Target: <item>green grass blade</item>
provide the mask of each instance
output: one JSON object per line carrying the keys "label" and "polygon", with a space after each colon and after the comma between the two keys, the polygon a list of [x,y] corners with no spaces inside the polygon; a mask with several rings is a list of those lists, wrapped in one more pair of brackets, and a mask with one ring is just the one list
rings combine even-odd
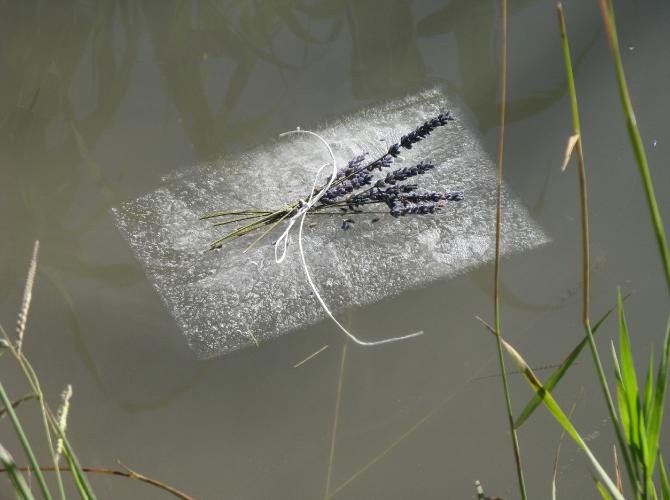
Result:
{"label": "green grass blade", "polygon": [[501,339],[503,345],[516,364],[526,380],[535,392],[541,396],[543,403],[557,421],[573,439],[584,452],[589,460],[598,481],[601,482],[607,492],[616,500],[625,500],[616,487],[614,483],[597,460],[583,439],[550,393],[546,389],[520,354],[508,343]]}
{"label": "green grass blade", "polygon": [[499,128],[495,194],[496,198],[494,271],[493,282],[493,312],[498,362],[506,408],[506,413],[514,455],[517,478],[521,500],[527,500],[528,496],[525,482],[518,436],[514,423],[514,414],[508,378],[505,367],[505,358],[502,345],[501,330],[500,286],[502,229],[503,211],[502,201],[503,195],[503,174],[507,98],[508,16],[508,0],[500,0],[501,9],[500,80]]}
{"label": "green grass blade", "polygon": [[650,352],[650,356],[648,364],[648,368],[646,377],[644,395],[643,408],[645,419],[648,423],[650,418],[651,404],[653,400],[653,371],[654,363],[653,348],[653,344]]}
{"label": "green grass blade", "polygon": [[[577,358],[583,349],[588,343],[588,339],[586,336],[570,353],[556,370],[550,376],[544,386],[547,391],[552,391],[568,370]],[[541,397],[536,394],[527,404],[519,416],[514,424],[515,428],[519,428],[532,414],[535,410],[542,402]],[[594,335],[600,327],[614,310],[614,308],[611,308],[597,321],[592,330]]]}
{"label": "green grass blade", "polygon": [[641,446],[639,435],[638,408],[639,402],[638,393],[639,391],[628,331],[620,290],[617,293],[619,328],[619,354],[621,383],[624,390],[619,392],[625,397],[629,420],[628,424],[627,435],[630,444],[635,446],[640,452]]}
{"label": "green grass blade", "polygon": [[594,477],[593,476],[593,480],[599,493],[604,500],[612,500],[612,498],[602,484]]}
{"label": "green grass blade", "polygon": [[36,458],[26,436],[15,412],[1,382],[0,384],[0,398],[6,409],[8,415],[15,429],[31,465],[35,470],[35,476],[43,496],[47,500],[51,500],[51,495],[43,475],[39,468]]}
{"label": "green grass blade", "polygon": [[668,288],[670,291],[670,253],[660,211],[656,199],[643,141],[640,134],[628,89],[619,46],[613,9],[611,0],[600,0],[600,7],[610,48],[614,62],[619,91],[627,127],[638,167],[639,172],[642,179],[663,265]]}
{"label": "green grass blade", "polygon": [[[58,436],[63,442],[63,453],[73,474],[73,478],[77,487],[79,493],[83,500],[96,500],[96,497],[90,484],[77,458],[65,433],[60,429],[58,425],[54,425],[54,430]],[[53,419],[53,415],[49,414],[53,423],[57,422]]]}
{"label": "green grass blade", "polygon": [[664,405],[670,361],[670,319],[666,329],[663,353],[659,366],[653,400],[648,421],[647,434],[647,439],[649,446],[650,461],[649,466],[653,469],[656,455],[659,448],[661,428],[663,419]]}
{"label": "green grass blade", "polygon": [[644,418],[641,414],[641,408],[638,411],[638,419],[639,427],[636,429],[637,433],[640,450],[641,461],[644,474],[644,481],[648,492],[649,490],[649,484],[651,480],[651,475],[653,470],[649,466],[650,462],[649,451],[649,447],[646,434],[646,427]]}
{"label": "green grass blade", "polygon": [[22,474],[18,470],[12,457],[6,449],[0,443],[0,462],[8,475],[12,483],[14,491],[17,497],[22,500],[33,500],[34,498]]}
{"label": "green grass blade", "polygon": [[[27,394],[16,400],[12,402],[12,407],[15,409],[24,402],[35,399],[39,399],[39,396],[35,394]],[[3,407],[3,409],[0,409],[0,420],[5,417],[6,411]]]}
{"label": "green grass blade", "polygon": [[637,409],[631,408],[629,398],[627,397],[625,384],[624,384],[622,372],[614,343],[611,341],[611,348],[617,393],[617,400],[621,424],[624,430],[625,441],[626,445],[633,451],[632,456],[635,461],[636,471],[638,463],[641,458],[639,454],[639,446],[635,443],[639,443],[636,433],[636,428],[631,424],[635,420],[631,414]]}
{"label": "green grass blade", "polygon": [[659,455],[659,472],[661,487],[661,496],[662,500],[670,500],[670,484],[663,459],[661,455]]}

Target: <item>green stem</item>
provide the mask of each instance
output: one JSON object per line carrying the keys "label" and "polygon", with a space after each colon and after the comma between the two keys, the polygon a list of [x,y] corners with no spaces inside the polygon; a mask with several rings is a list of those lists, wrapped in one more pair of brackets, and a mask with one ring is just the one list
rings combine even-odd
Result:
{"label": "green stem", "polygon": [[638,483],[628,447],[625,442],[620,424],[598,352],[590,322],[590,262],[588,200],[586,181],[586,174],[578,104],[573,70],[565,20],[562,5],[559,1],[557,5],[558,19],[569,91],[574,133],[578,136],[576,144],[579,178],[580,205],[581,209],[583,277],[583,297],[582,320],[600,383],[607,405],[610,416],[624,460],[635,497],[639,499]]}
{"label": "green stem", "polygon": [[19,500],[35,500],[25,480],[16,465],[12,457],[6,449],[0,443],[0,463],[2,463],[7,473],[13,485],[14,492]]}
{"label": "green stem", "polygon": [[263,215],[250,215],[248,216],[240,217],[226,220],[212,224],[212,227],[216,227],[233,223],[244,221],[244,220],[255,219],[263,217]]}
{"label": "green stem", "polygon": [[22,427],[22,426],[3,387],[2,383],[0,383],[0,399],[4,405],[8,415],[16,431],[20,441],[24,449],[30,463],[32,467],[36,468],[35,474],[39,487],[45,499],[49,500],[52,498],[43,475],[38,469],[39,466],[35,456]]}
{"label": "green stem", "polygon": [[640,134],[628,89],[620,52],[613,8],[611,0],[599,0],[600,7],[615,67],[616,74],[627,127],[639,170],[643,183],[660,253],[664,268],[667,285],[670,292],[670,253],[662,219],[656,199],[652,180],[642,139]]}
{"label": "green stem", "polygon": [[[64,440],[66,453],[66,457],[70,463],[79,466],[74,453],[69,445],[67,439],[58,426],[58,422],[51,413],[44,400],[36,373],[24,355],[17,352],[8,335],[4,328],[0,324],[0,336],[6,340],[10,351],[20,366],[32,390],[38,395],[42,412],[43,423],[46,422],[46,431],[50,451],[55,467],[58,467],[55,461],[55,453],[53,453],[53,444],[51,440],[51,435],[49,431],[49,427]],[[85,478],[77,480],[78,491],[84,500],[95,499],[92,489]],[[62,482],[60,471],[56,471],[56,475],[58,479],[60,493],[64,494],[62,487]]]}
{"label": "green stem", "polygon": [[[243,253],[247,252],[259,242],[273,230],[284,220],[290,215],[297,206],[297,204],[288,208],[272,225],[257,238],[245,249]],[[281,212],[279,211],[274,214],[280,214]],[[266,225],[271,223],[267,222]]]}
{"label": "green stem", "polygon": [[501,334],[500,305],[499,295],[500,281],[500,253],[502,208],[501,203],[502,193],[505,124],[507,81],[507,26],[508,4],[507,0],[501,0],[502,13],[501,26],[502,35],[501,44],[500,131],[498,146],[496,196],[495,256],[493,298],[496,340],[499,365],[506,404],[507,415],[514,453],[518,483],[522,500],[526,500],[527,496],[517,432],[514,426],[514,420],[507,373],[505,366]]}

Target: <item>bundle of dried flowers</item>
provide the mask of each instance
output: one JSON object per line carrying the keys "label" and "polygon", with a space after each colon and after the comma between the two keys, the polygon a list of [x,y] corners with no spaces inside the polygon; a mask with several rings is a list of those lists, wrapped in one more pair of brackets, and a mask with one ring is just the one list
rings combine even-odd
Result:
{"label": "bundle of dried flowers", "polygon": [[[308,214],[332,214],[347,215],[340,226],[346,230],[355,222],[350,215],[387,213],[394,217],[433,214],[440,209],[445,201],[462,201],[463,195],[462,191],[439,192],[420,190],[418,185],[405,182],[434,169],[434,164],[423,161],[415,165],[390,170],[403,149],[409,150],[416,144],[425,139],[437,128],[448,124],[454,118],[448,111],[426,121],[414,130],[401,137],[400,141],[391,145],[385,153],[372,161],[366,162],[367,152],[362,153],[353,158],[342,168],[338,170],[328,189],[310,209]],[[224,242],[265,229],[249,246],[252,246],[278,226],[283,221],[296,215],[303,206],[302,200],[275,210],[239,210],[214,212],[204,215],[201,219],[217,219],[213,226],[239,224],[236,228],[229,231],[211,243],[210,249],[221,248]],[[366,208],[379,205],[386,206],[386,211],[372,211]],[[315,188],[311,196],[317,195],[324,188]]]}

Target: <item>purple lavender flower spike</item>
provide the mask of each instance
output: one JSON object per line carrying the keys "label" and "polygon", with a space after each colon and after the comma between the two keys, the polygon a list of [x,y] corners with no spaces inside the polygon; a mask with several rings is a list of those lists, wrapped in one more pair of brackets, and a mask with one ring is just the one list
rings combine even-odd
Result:
{"label": "purple lavender flower spike", "polygon": [[367,156],[369,152],[363,152],[350,160],[345,167],[338,171],[336,178],[341,178],[346,177],[354,173],[361,165]]}
{"label": "purple lavender flower spike", "polygon": [[404,167],[393,171],[388,174],[385,179],[385,183],[393,186],[396,182],[403,181],[411,177],[425,173],[435,168],[435,165],[425,162],[421,162],[416,165],[411,167]]}
{"label": "purple lavender flower spike", "polygon": [[400,153],[401,144],[395,143],[389,149],[387,154],[394,158],[398,157]]}
{"label": "purple lavender flower spike", "polygon": [[435,203],[429,202],[423,202],[421,203],[409,204],[405,205],[399,204],[393,204],[390,208],[390,214],[394,217],[398,217],[417,214],[418,215],[432,214],[440,208]]}
{"label": "purple lavender flower spike", "polygon": [[[427,121],[413,131],[401,137],[400,144],[396,144],[393,146],[400,146],[409,150],[415,143],[419,142],[425,138],[436,128],[447,124],[448,122],[454,120],[450,112],[447,111]],[[399,147],[397,147],[395,151],[399,152]],[[391,154],[390,149],[388,154]]]}
{"label": "purple lavender flower spike", "polygon": [[393,162],[394,158],[389,152],[381,158],[373,162],[368,165],[367,170],[372,172],[376,169],[380,171],[384,168],[389,167]]}
{"label": "purple lavender flower spike", "polygon": [[457,191],[453,192],[443,193],[436,192],[414,193],[409,193],[402,196],[402,203],[408,203],[435,202],[442,201],[461,201],[464,199],[464,195],[462,191]]}

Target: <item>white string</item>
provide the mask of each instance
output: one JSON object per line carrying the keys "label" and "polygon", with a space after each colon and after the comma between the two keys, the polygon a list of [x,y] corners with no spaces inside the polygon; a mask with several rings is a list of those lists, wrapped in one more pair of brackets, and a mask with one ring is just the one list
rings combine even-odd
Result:
{"label": "white string", "polygon": [[[362,346],[374,346],[403,340],[423,335],[423,331],[415,332],[404,336],[394,337],[372,342],[360,340],[346,329],[333,315],[316,288],[308,269],[306,262],[302,239],[303,229],[305,218],[308,212],[321,198],[329,189],[337,175],[336,160],[331,148],[325,139],[315,132],[298,129],[280,134],[281,137],[291,134],[301,133],[311,135],[317,138],[325,145],[331,158],[332,172],[326,185],[315,195],[314,193],[321,173],[328,164],[323,165],[317,172],[307,201],[300,199],[300,206],[288,222],[286,229],[275,243],[275,260],[279,265],[286,257],[289,234],[296,221],[300,219],[298,242],[302,265],[308,282],[313,292],[323,309],[335,324],[355,343]],[[282,245],[282,254],[278,257],[277,248]]]}

